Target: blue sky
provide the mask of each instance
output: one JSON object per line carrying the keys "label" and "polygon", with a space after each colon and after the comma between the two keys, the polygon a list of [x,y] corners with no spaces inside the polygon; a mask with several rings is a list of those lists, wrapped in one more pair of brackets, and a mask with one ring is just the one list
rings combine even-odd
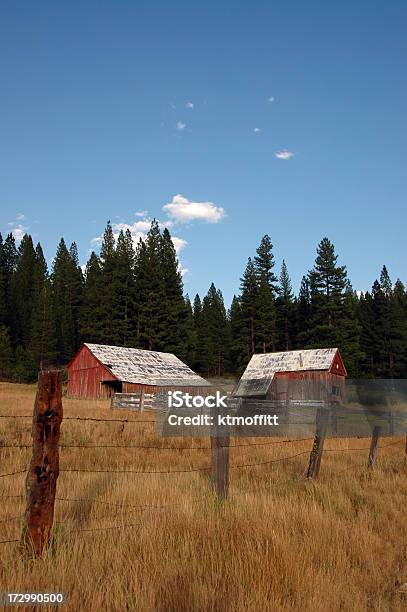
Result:
{"label": "blue sky", "polygon": [[144,231],[146,218],[158,217],[178,239],[186,291],[205,293],[211,281],[221,288],[228,303],[236,290],[248,256],[253,254],[264,232],[271,235],[278,267],[284,257],[296,290],[302,275],[312,266],[318,241],[326,234],[334,243],[355,289],[369,289],[385,262],[393,279],[407,280],[406,218],[406,3],[397,1],[322,2],[227,2],[59,1],[26,2],[2,0],[0,24],[0,228],[3,234],[13,228],[17,235],[26,229],[40,240],[50,261],[60,237],[77,242],[83,264],[108,221],[131,226],[136,235]]}

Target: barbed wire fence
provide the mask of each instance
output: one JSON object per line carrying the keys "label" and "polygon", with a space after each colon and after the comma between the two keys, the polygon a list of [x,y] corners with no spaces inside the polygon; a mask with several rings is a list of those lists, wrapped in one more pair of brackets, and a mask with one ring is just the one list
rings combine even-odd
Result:
{"label": "barbed wire fence", "polygon": [[[310,466],[305,474],[310,480],[318,476],[322,453],[340,453],[369,451],[367,468],[373,469],[377,456],[377,450],[403,444],[405,440],[398,440],[383,444],[375,444],[372,457],[372,445],[341,448],[318,448],[317,437],[312,437],[254,442],[231,443],[228,436],[212,436],[210,445],[195,446],[136,444],[59,444],[59,431],[62,420],[62,384],[59,372],[42,372],[39,376],[38,388],[33,415],[20,415],[0,414],[0,419],[32,419],[33,440],[32,444],[0,443],[0,449],[34,449],[30,464],[16,470],[0,473],[0,479],[27,474],[26,494],[2,495],[0,499],[26,501],[26,512],[0,519],[0,525],[22,522],[22,532],[20,538],[0,539],[0,544],[21,544],[23,549],[38,557],[50,543],[53,526],[65,524],[54,520],[54,503],[61,502],[87,504],[120,510],[117,514],[109,514],[97,520],[120,518],[142,512],[161,510],[175,505],[131,505],[91,498],[73,498],[56,495],[56,485],[59,474],[70,473],[161,475],[196,473],[209,473],[214,492],[220,500],[227,499],[230,471],[288,462],[305,455],[310,455],[311,466],[314,452],[319,452],[318,469],[310,474]],[[174,451],[211,452],[211,464],[181,469],[151,470],[82,468],[76,467],[59,468],[59,449],[134,449],[159,451]],[[308,441],[313,442],[312,448],[276,458],[254,462],[229,463],[229,450],[235,448],[268,447],[290,445]],[[156,419],[104,418],[66,416],[63,421],[135,424],[156,424]],[[98,527],[68,529],[65,534],[103,532],[139,527],[139,523],[130,522]],[[353,468],[352,465],[334,474],[340,474]],[[38,503],[42,505],[38,521]],[[33,512],[34,498],[37,511]]]}

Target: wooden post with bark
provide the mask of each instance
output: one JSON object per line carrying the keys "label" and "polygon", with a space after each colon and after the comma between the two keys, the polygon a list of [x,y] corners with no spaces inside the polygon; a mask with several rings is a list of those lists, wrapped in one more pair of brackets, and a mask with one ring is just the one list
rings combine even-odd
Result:
{"label": "wooden post with bark", "polygon": [[316,418],[316,432],[310,456],[307,474],[307,478],[317,478],[319,474],[323,450],[326,434],[326,430],[328,414],[328,410],[325,406],[321,408],[318,408]]}
{"label": "wooden post with bark", "polygon": [[21,542],[25,550],[39,558],[49,545],[53,523],[56,486],[59,473],[59,448],[60,426],[63,418],[62,395],[62,371],[47,371],[39,373],[37,394],[35,400],[32,427],[32,435],[33,441],[32,456],[26,480],[26,496],[27,504]]}
{"label": "wooden post with bark", "polygon": [[144,389],[141,389],[140,398],[139,408],[139,412],[143,412],[144,410],[144,396],[145,394]]}
{"label": "wooden post with bark", "polygon": [[370,449],[369,451],[368,464],[367,466],[369,470],[373,469],[376,461],[378,444],[379,439],[380,435],[380,426],[375,426],[372,433]]}
{"label": "wooden post with bark", "polygon": [[218,418],[219,411],[216,409],[210,412],[213,420],[212,424],[211,447],[211,479],[212,485],[217,494],[218,498],[222,501],[227,498],[229,485],[229,450],[230,442],[229,427],[226,425],[219,425]]}

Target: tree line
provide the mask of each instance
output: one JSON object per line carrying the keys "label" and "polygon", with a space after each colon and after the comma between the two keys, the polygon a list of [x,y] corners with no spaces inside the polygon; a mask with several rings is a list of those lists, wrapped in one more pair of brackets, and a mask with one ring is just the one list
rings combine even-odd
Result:
{"label": "tree line", "polygon": [[345,266],[339,265],[334,246],[327,237],[318,244],[314,267],[303,276],[298,295],[294,295],[285,260],[276,274],[272,242],[268,234],[263,237],[253,257],[249,257],[238,292],[233,298],[230,308],[226,309],[221,291],[212,284],[203,299],[197,294],[192,303],[184,291],[175,249],[168,229],[161,230],[154,219],[145,240],[140,240],[135,248],[129,230],[115,238],[109,221],[105,230],[99,255],[92,251],[83,273],[79,263],[76,243],[68,247],[62,238],[49,272],[40,243],[34,246],[31,235],[25,234],[18,247],[11,232],[4,240],[0,233],[0,377],[4,380],[30,381],[35,379],[39,368],[66,365],[83,342],[89,342],[172,352],[202,375],[217,376],[242,373],[253,353],[339,346],[350,377],[407,377],[407,292],[399,278],[393,285],[385,265],[370,291],[359,295],[352,289]]}

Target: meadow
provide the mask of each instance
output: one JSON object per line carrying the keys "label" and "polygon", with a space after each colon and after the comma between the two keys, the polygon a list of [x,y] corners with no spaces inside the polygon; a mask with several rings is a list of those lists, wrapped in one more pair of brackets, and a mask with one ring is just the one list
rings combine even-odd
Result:
{"label": "meadow", "polygon": [[[287,443],[281,440],[231,439],[231,445],[248,444],[231,449],[230,463],[247,467],[231,469],[230,493],[226,502],[219,504],[209,484],[210,449],[208,439],[158,439],[154,423],[140,422],[155,419],[151,413],[110,412],[108,401],[88,401],[63,398],[64,416],[137,419],[140,423],[113,423],[68,420],[62,423],[61,451],[52,545],[40,560],[27,560],[20,556],[18,542],[0,543],[0,591],[25,592],[61,591],[70,595],[63,609],[71,611],[256,611],[401,611],[407,609],[407,594],[402,588],[407,581],[407,465],[403,439],[382,439],[375,470],[366,472],[369,439],[328,440],[318,481],[305,480],[312,439]],[[0,541],[19,539],[25,506],[24,473],[0,478]],[[0,415],[31,414],[36,386],[0,383]],[[31,445],[30,419],[0,419],[0,444]],[[0,474],[26,469],[30,459],[30,448],[0,448]],[[281,457],[293,457],[277,463],[264,463]],[[83,445],[107,445],[103,448],[79,448]],[[155,448],[110,448],[114,445]],[[71,470],[102,470],[98,472],[66,471]]]}

